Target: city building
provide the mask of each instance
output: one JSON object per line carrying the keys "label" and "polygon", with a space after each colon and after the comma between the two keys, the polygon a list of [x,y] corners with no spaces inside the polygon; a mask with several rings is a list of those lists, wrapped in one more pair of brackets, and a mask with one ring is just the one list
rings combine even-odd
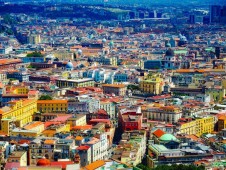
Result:
{"label": "city building", "polygon": [[2,107],[0,110],[1,125],[1,129],[4,133],[9,134],[10,134],[10,132],[15,126],[12,126],[11,123],[13,124],[15,123],[16,127],[22,127],[28,123],[32,121],[32,117],[35,112],[37,112],[37,102],[36,100],[26,99],[27,100],[23,100],[13,101],[9,102],[9,106]]}
{"label": "city building", "polygon": [[103,91],[105,94],[115,94],[117,96],[125,96],[126,94],[126,85],[122,84],[104,84],[102,85]]}
{"label": "city building", "polygon": [[153,94],[157,95],[162,93],[163,89],[163,82],[164,84],[163,79],[159,76],[161,75],[155,74],[154,75],[150,75],[147,80],[141,80],[139,84],[139,86],[142,92]]}
{"label": "city building", "polygon": [[37,110],[44,113],[54,113],[55,111],[55,113],[59,112],[57,113],[67,112],[68,108],[68,100],[38,100],[37,103]]}
{"label": "city building", "polygon": [[59,80],[56,80],[56,85],[61,88],[72,87],[92,87],[94,86],[94,82],[93,79],[88,78],[84,79],[86,78],[82,79],[76,80],[69,80],[71,79],[67,80],[63,79]]}

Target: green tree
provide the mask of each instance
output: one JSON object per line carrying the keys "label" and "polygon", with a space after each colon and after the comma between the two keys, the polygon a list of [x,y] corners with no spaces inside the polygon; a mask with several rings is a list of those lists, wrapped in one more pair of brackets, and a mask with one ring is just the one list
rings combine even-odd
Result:
{"label": "green tree", "polygon": [[138,164],[136,167],[143,170],[150,170],[152,169],[142,164]]}
{"label": "green tree", "polygon": [[132,91],[136,90],[140,90],[140,89],[138,85],[136,85],[131,84],[127,86],[127,90],[128,89]]}
{"label": "green tree", "polygon": [[40,53],[42,52],[38,52],[37,51],[27,54],[27,57],[42,57],[44,56]]}
{"label": "green tree", "polygon": [[39,100],[52,100],[53,98],[51,96],[47,95],[43,95],[41,96],[40,96]]}

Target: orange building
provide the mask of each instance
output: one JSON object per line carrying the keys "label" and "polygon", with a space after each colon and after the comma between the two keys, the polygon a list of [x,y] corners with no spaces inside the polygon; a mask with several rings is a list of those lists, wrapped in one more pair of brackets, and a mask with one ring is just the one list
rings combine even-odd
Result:
{"label": "orange building", "polygon": [[218,120],[218,131],[222,131],[221,130],[226,128],[226,116],[224,115],[223,115],[219,117]]}

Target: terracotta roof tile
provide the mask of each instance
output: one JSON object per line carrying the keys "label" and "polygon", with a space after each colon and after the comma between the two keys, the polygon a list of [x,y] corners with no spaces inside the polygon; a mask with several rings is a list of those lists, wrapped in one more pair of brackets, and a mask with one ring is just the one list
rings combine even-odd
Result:
{"label": "terracotta roof tile", "polygon": [[157,129],[154,133],[153,131],[153,135],[154,135],[158,138],[159,138],[166,133],[160,129]]}
{"label": "terracotta roof tile", "polygon": [[105,161],[101,160],[97,160],[99,161],[96,161],[86,166],[85,167],[86,170],[94,170],[101,167],[101,166],[105,165]]}

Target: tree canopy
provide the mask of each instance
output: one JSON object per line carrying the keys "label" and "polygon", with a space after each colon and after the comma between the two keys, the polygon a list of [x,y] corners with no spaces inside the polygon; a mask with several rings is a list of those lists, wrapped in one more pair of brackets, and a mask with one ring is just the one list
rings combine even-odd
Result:
{"label": "tree canopy", "polygon": [[42,52],[38,52],[37,51],[27,54],[27,57],[42,57],[44,56],[40,53]]}
{"label": "tree canopy", "polygon": [[41,100],[52,100],[52,97],[48,95],[43,95],[38,99]]}
{"label": "tree canopy", "polygon": [[136,85],[131,84],[127,86],[127,89],[129,89],[133,91],[134,90],[140,90],[139,86],[137,85]]}

